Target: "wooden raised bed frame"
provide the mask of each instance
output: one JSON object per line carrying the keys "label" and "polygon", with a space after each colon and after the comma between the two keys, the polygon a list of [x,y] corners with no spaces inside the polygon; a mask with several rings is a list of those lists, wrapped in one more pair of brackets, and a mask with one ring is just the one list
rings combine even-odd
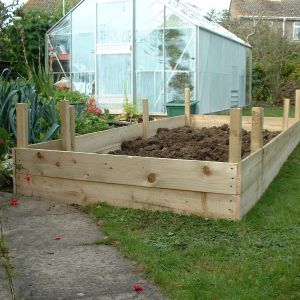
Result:
{"label": "wooden raised bed frame", "polygon": [[[148,114],[147,101],[143,102],[145,123],[75,137],[74,120],[74,109],[65,101],[61,103],[62,139],[28,146],[27,139],[27,105],[19,104],[17,108],[17,146],[14,150],[14,188],[16,193],[28,196],[36,196],[67,203],[85,205],[93,203],[102,202],[121,207],[141,209],[174,211],[178,213],[193,214],[209,218],[217,218],[239,220],[255,205],[279,171],[285,161],[300,141],[300,92],[297,90],[296,111],[295,118],[288,118],[289,102],[285,100],[284,118],[263,118],[263,110],[254,108],[252,117],[241,117],[241,109],[233,109],[230,116],[213,115],[209,116],[191,116],[187,108],[185,116],[176,117],[148,122]],[[104,154],[119,147],[122,141],[155,134],[158,128],[176,128],[186,124],[196,128],[218,126],[229,123],[231,127],[230,140],[230,162],[226,163],[202,161],[121,156]],[[252,129],[252,155],[241,161],[241,126],[248,131]],[[265,129],[283,132],[263,148],[261,141],[262,123]],[[186,102],[189,102],[189,94],[186,90]]]}

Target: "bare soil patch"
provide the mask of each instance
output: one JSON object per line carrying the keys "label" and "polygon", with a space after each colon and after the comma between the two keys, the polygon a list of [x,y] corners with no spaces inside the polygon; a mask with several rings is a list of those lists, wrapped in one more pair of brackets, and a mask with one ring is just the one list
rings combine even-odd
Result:
{"label": "bare soil patch", "polygon": [[[111,152],[109,154],[147,157],[168,158],[175,159],[198,160],[223,162],[227,162],[229,157],[229,126],[225,124],[223,126],[197,129],[189,127],[183,127],[172,129],[161,128],[157,130],[157,134],[149,139],[138,138],[130,141],[124,141],[121,146],[121,150]],[[251,137],[251,133],[243,130],[242,135],[242,156],[243,158],[247,157],[250,153]],[[273,132],[266,130],[264,132],[264,144],[267,144],[281,132]]]}

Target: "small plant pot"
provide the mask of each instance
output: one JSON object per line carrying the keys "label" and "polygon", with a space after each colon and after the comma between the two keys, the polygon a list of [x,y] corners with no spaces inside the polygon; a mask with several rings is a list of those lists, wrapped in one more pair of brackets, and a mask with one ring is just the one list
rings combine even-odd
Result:
{"label": "small plant pot", "polygon": [[[184,115],[185,111],[185,102],[180,102],[172,101],[168,103],[167,104],[166,106],[167,110],[167,115],[170,117]],[[191,114],[196,114],[197,105],[198,101],[191,101],[190,104]]]}

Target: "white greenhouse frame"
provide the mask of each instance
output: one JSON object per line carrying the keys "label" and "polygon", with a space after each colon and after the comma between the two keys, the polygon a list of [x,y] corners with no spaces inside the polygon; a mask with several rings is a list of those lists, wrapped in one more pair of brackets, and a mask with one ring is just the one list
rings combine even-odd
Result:
{"label": "white greenhouse frame", "polygon": [[[166,104],[172,100],[182,98],[184,87],[191,85],[192,98],[198,101],[198,113],[205,114],[225,110],[233,107],[250,105],[251,99],[252,55],[251,46],[221,26],[209,21],[203,17],[198,9],[181,0],[82,0],[66,15],[46,33],[46,68],[54,73],[56,81],[67,76],[72,89],[96,96],[98,105],[102,108],[108,108],[113,113],[118,113],[122,111],[124,98],[128,96],[130,102],[139,105],[142,98],[149,98],[150,113],[157,114],[166,114]],[[123,8],[117,18],[111,20],[103,25],[104,20],[109,14],[105,14],[106,4],[118,4],[123,5],[130,5],[130,9]],[[124,41],[112,43],[123,35],[121,31],[119,35],[110,28],[128,25],[122,17],[123,10],[128,13],[130,29],[127,33],[129,40],[124,36]],[[158,25],[142,30],[142,26],[148,26],[147,20],[155,22],[154,16],[151,15],[151,7],[161,7]],[[68,25],[69,31],[65,34],[67,46],[62,47],[56,31],[63,30],[64,23]],[[74,27],[92,27],[86,32],[77,32]],[[148,42],[155,31],[156,37],[154,45]],[[89,8],[88,15],[82,13],[84,5]],[[53,61],[57,61],[56,70],[48,68],[53,68]],[[176,43],[183,48],[173,50]],[[167,40],[168,33],[176,36],[171,37]],[[88,47],[82,46],[87,39]],[[152,68],[147,69],[147,64],[151,64]],[[104,10],[101,16],[101,6]],[[115,90],[119,92],[108,94]],[[107,43],[108,38],[113,42]],[[58,55],[58,50],[63,53]],[[126,69],[130,64],[130,70]],[[140,7],[144,8],[143,12]]]}

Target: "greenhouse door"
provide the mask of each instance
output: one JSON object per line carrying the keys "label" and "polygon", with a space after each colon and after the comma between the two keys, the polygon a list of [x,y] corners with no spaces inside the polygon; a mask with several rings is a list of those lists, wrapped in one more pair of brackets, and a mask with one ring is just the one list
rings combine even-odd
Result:
{"label": "greenhouse door", "polygon": [[130,0],[97,0],[97,19],[96,60],[97,68],[96,72],[97,90],[97,100],[98,104],[102,109],[107,108],[113,113],[118,113],[122,111],[123,107],[123,103],[125,98],[131,99],[132,63],[131,39],[132,35],[132,5]]}

